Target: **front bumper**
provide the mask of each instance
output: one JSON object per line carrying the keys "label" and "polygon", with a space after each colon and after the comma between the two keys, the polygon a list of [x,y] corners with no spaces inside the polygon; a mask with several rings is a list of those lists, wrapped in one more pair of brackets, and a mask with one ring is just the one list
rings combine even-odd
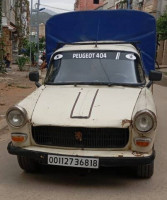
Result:
{"label": "front bumper", "polygon": [[[98,156],[87,156],[75,155],[71,154],[71,156],[75,156],[89,158],[99,158],[99,167],[103,167],[122,166],[136,166],[142,164],[150,164],[155,158],[155,151],[153,150],[152,154],[147,156],[144,156],[141,154],[134,155],[130,157],[124,157],[120,156],[116,157],[104,157],[106,156],[101,157],[97,155]],[[8,145],[7,149],[9,153],[13,155],[26,156],[33,159],[42,164],[43,164],[47,165],[48,155],[54,155],[65,156],[65,154],[61,154],[51,153],[43,151],[30,150],[29,149],[17,147],[13,146],[12,142],[11,141]],[[39,149],[40,150],[40,146]],[[68,154],[67,156],[69,156]]]}

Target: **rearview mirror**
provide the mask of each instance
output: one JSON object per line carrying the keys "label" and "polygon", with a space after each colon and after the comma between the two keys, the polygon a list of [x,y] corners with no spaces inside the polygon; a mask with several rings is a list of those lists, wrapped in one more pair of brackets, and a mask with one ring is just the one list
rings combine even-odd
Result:
{"label": "rearview mirror", "polygon": [[33,71],[29,73],[29,80],[34,82],[38,82],[39,80],[39,72],[37,71]]}
{"label": "rearview mirror", "polygon": [[149,80],[152,81],[160,81],[162,78],[162,72],[158,71],[151,70],[149,76]]}

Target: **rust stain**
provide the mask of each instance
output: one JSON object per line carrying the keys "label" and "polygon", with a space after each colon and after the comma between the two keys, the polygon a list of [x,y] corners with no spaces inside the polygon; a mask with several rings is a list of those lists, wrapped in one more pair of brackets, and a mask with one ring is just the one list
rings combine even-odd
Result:
{"label": "rust stain", "polygon": [[133,155],[137,157],[143,157],[143,153],[137,152],[132,152]]}
{"label": "rust stain", "polygon": [[132,120],[131,120],[126,119],[122,120],[122,126],[123,128],[126,124],[130,125],[132,122]]}

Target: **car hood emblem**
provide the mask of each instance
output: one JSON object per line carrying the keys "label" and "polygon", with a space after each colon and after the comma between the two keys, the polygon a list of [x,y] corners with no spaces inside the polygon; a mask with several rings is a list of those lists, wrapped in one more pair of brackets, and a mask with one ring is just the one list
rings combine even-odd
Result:
{"label": "car hood emblem", "polygon": [[81,142],[83,138],[82,137],[82,132],[78,131],[76,131],[75,134],[75,139],[80,142]]}

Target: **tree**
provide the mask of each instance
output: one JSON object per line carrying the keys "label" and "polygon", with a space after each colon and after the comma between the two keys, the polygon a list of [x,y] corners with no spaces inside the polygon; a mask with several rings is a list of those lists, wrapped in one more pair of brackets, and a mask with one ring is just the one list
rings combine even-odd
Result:
{"label": "tree", "polygon": [[39,38],[39,49],[40,51],[44,51],[45,49],[46,44],[45,39],[45,37],[41,37],[43,38]]}
{"label": "tree", "polygon": [[[31,42],[26,38],[23,39],[20,55],[21,54],[22,54],[30,59],[30,51],[31,53],[31,61],[34,66],[35,63],[35,61],[36,63],[38,59],[37,56],[38,50],[37,43],[35,42]],[[45,51],[45,38],[43,37],[44,38],[40,38],[39,41],[39,49],[41,52]]]}
{"label": "tree", "polygon": [[162,16],[161,15],[157,21],[157,32],[159,36],[159,40],[166,40],[167,38],[167,9],[166,11]]}
{"label": "tree", "polygon": [[[29,1],[27,0],[16,0],[15,3],[15,20],[16,24],[15,24],[18,36],[18,46],[19,54],[21,50],[23,45],[24,39],[29,33],[29,26],[28,28],[27,23],[29,16]],[[24,14],[26,13],[27,15]]]}
{"label": "tree", "polygon": [[[33,54],[37,53],[38,49],[37,48],[37,43],[33,42],[31,42],[26,38],[25,37],[22,44],[22,48],[21,53],[22,53],[27,56],[29,57],[30,55],[30,49],[31,47],[31,51]],[[45,51],[45,38],[43,37],[44,38],[40,38],[39,41],[39,50],[41,51]]]}

